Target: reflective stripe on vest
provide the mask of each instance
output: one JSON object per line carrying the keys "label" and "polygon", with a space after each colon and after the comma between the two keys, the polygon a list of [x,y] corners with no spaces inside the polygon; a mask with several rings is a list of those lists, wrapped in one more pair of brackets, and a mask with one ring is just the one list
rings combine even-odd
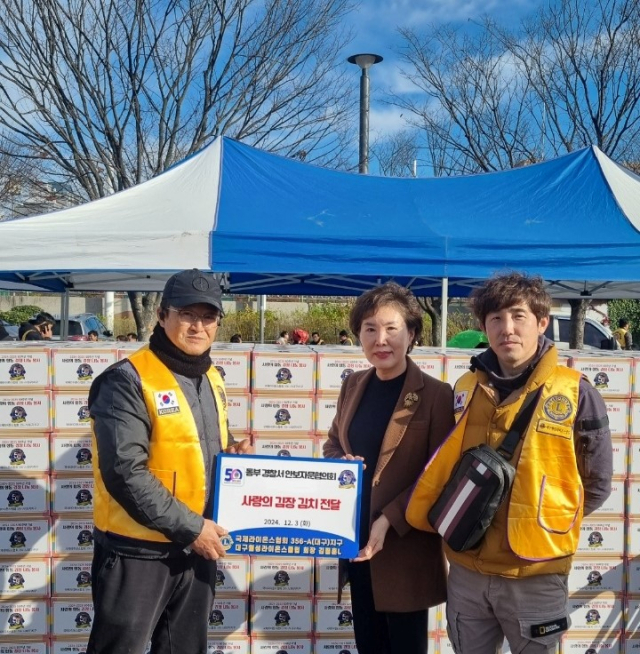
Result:
{"label": "reflective stripe on vest", "polygon": [[[166,366],[146,346],[129,357],[131,363],[140,375],[143,397],[151,423],[148,469],[173,496],[185,504],[195,513],[202,515],[205,505],[207,476],[196,423],[187,400],[176,378]],[[95,479],[94,518],[95,524],[100,530],[138,539],[159,542],[168,542],[167,538],[157,531],[146,528],[135,521],[107,492],[100,472],[94,433],[94,475]],[[228,441],[226,399],[222,378],[212,365],[206,375],[212,388],[217,408],[222,450],[226,448]]]}
{"label": "reflective stripe on vest", "polygon": [[[573,554],[577,547],[583,506],[583,492],[575,455],[573,430],[578,404],[580,373],[559,365],[546,382],[523,442],[508,506],[508,539],[511,550],[520,558],[538,561],[554,559]],[[466,373],[456,385],[455,394],[467,392],[465,398],[456,398],[456,408],[464,401],[464,408],[454,429],[430,461],[415,486],[407,508],[406,517],[410,525],[425,531],[434,531],[427,519],[429,511],[448,480],[463,451],[465,431],[477,428],[469,426],[470,407],[476,393],[480,394],[475,373]],[[512,422],[527,392],[534,389],[527,387],[509,409],[510,416],[508,424]],[[481,396],[475,401],[484,401]]]}

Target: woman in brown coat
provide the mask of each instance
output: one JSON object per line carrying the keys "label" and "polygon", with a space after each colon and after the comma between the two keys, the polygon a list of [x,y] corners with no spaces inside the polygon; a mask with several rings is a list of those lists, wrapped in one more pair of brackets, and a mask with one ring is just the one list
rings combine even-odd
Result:
{"label": "woman in brown coat", "polygon": [[450,386],[423,373],[407,355],[422,332],[422,311],[410,291],[393,282],[364,293],[356,302],[350,315],[350,328],[359,338],[366,357],[373,367],[346,377],[339,397],[336,415],[323,450],[325,458],[362,459],[364,463],[360,528],[360,553],[351,561],[341,561],[341,582],[350,580],[356,644],[359,654],[425,654],[427,650],[427,609],[446,600],[446,570],[439,536],[418,531],[409,526],[404,516],[409,493],[419,474],[453,426],[453,395]]}

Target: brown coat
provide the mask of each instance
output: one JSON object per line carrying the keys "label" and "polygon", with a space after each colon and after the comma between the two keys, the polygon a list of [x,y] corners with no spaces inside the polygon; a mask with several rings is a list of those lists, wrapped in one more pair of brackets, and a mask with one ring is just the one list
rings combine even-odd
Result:
{"label": "brown coat", "polygon": [[[383,512],[391,524],[384,541],[384,548],[370,560],[375,610],[387,612],[412,612],[439,604],[446,600],[446,567],[439,535],[414,530],[405,520],[405,510],[410,492],[426,464],[454,425],[453,408],[453,394],[450,386],[423,373],[408,357],[407,375],[392,417],[387,427],[376,466],[371,497],[371,523]],[[348,438],[349,426],[375,368],[366,371],[356,372],[345,379],[338,401],[336,415],[323,448],[324,458],[339,458],[352,452]]]}

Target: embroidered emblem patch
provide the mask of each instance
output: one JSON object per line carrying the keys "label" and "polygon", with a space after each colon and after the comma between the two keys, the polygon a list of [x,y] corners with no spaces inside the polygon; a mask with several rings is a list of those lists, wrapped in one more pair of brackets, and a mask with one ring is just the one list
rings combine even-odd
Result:
{"label": "embroidered emblem patch", "polygon": [[168,414],[179,413],[180,409],[176,395],[174,391],[160,391],[155,393],[155,398],[157,413],[159,415],[164,415]]}
{"label": "embroidered emblem patch", "polygon": [[557,394],[552,396],[545,401],[543,408],[544,413],[553,421],[560,422],[564,420],[570,416],[573,408],[570,400],[566,396]]}
{"label": "embroidered emblem patch", "polygon": [[462,391],[455,393],[454,400],[454,412],[456,413],[461,411],[465,408],[466,400],[468,395],[468,391]]}

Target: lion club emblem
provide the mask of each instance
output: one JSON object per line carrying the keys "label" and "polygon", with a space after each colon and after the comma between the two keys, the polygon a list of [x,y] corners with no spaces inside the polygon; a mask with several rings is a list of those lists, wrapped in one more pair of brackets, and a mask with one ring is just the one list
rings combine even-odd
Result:
{"label": "lion club emblem", "polygon": [[571,414],[573,409],[570,399],[563,395],[556,394],[547,399],[544,404],[543,409],[546,416],[551,420],[557,422],[565,421]]}
{"label": "lion club emblem", "polygon": [[588,544],[589,548],[597,548],[602,547],[603,541],[603,537],[601,533],[597,531],[594,531],[589,534],[588,539]]}
{"label": "lion club emblem", "polygon": [[92,495],[90,491],[86,489],[80,489],[76,495],[76,506],[92,506]]}
{"label": "lion club emblem", "polygon": [[291,416],[290,412],[286,409],[280,409],[276,412],[275,417],[276,425],[290,425]]}
{"label": "lion club emblem", "polygon": [[77,376],[79,381],[89,381],[93,379],[93,370],[91,366],[86,363],[81,363],[77,370]]}
{"label": "lion club emblem", "polygon": [[26,547],[26,538],[23,532],[19,531],[14,531],[11,535],[9,540],[11,548],[16,549],[21,549]]}
{"label": "lion club emblem", "polygon": [[588,574],[587,578],[587,582],[588,586],[592,587],[596,586],[598,587],[602,586],[603,579],[602,575],[599,571],[595,570],[591,570]]}
{"label": "lion club emblem", "polygon": [[275,619],[275,627],[284,627],[289,625],[291,619],[290,614],[285,610],[281,609],[276,612],[274,619]]}
{"label": "lion club emblem", "polygon": [[594,377],[593,381],[595,388],[600,389],[608,389],[609,377],[605,372],[602,371],[597,373]]}
{"label": "lion club emblem", "polygon": [[89,613],[84,611],[82,611],[76,614],[75,621],[77,629],[90,629],[92,621],[92,619]]}
{"label": "lion club emblem", "polygon": [[215,627],[224,626],[224,615],[221,611],[217,609],[213,609],[210,613],[208,623],[209,621],[209,626]]}
{"label": "lion club emblem", "polygon": [[78,422],[89,422],[91,418],[89,407],[85,405],[80,408],[78,412],[77,411]]}
{"label": "lion club emblem", "polygon": [[339,613],[338,620],[339,626],[343,627],[348,626],[353,626],[353,616],[351,612],[347,610],[344,610]]}
{"label": "lion club emblem", "polygon": [[284,367],[280,368],[276,374],[276,381],[278,385],[290,384],[292,380],[292,374],[289,368]]}
{"label": "lion club emblem", "polygon": [[342,489],[350,489],[355,487],[356,480],[356,476],[352,471],[347,469],[342,471],[338,476],[339,488]]}
{"label": "lion club emblem", "polygon": [[288,573],[284,570],[278,570],[274,576],[274,582],[276,587],[284,587],[288,586],[290,581],[290,577]]}
{"label": "lion club emblem", "polygon": [[87,588],[92,586],[92,580],[91,573],[87,571],[80,571],[76,577],[77,588]]}
{"label": "lion club emblem", "polygon": [[19,448],[14,448],[11,452],[9,456],[10,464],[12,466],[16,466],[25,465],[26,461],[26,455],[23,449]]}
{"label": "lion club emblem", "polygon": [[586,615],[586,623],[590,625],[600,624],[601,614],[595,609],[590,609]]}
{"label": "lion club emblem", "polygon": [[12,408],[10,413],[11,423],[13,424],[22,423],[26,422],[27,414],[26,410],[21,405],[17,405]]}
{"label": "lion club emblem", "polygon": [[17,630],[24,629],[25,620],[20,613],[12,613],[8,619],[9,630]]}
{"label": "lion club emblem", "polygon": [[19,589],[23,589],[25,584],[25,580],[22,574],[17,572],[13,572],[9,577],[8,581],[9,589],[15,590]]}
{"label": "lion club emblem", "polygon": [[24,380],[26,375],[26,371],[23,365],[19,363],[13,363],[9,369],[9,376],[11,381],[20,381]]}

